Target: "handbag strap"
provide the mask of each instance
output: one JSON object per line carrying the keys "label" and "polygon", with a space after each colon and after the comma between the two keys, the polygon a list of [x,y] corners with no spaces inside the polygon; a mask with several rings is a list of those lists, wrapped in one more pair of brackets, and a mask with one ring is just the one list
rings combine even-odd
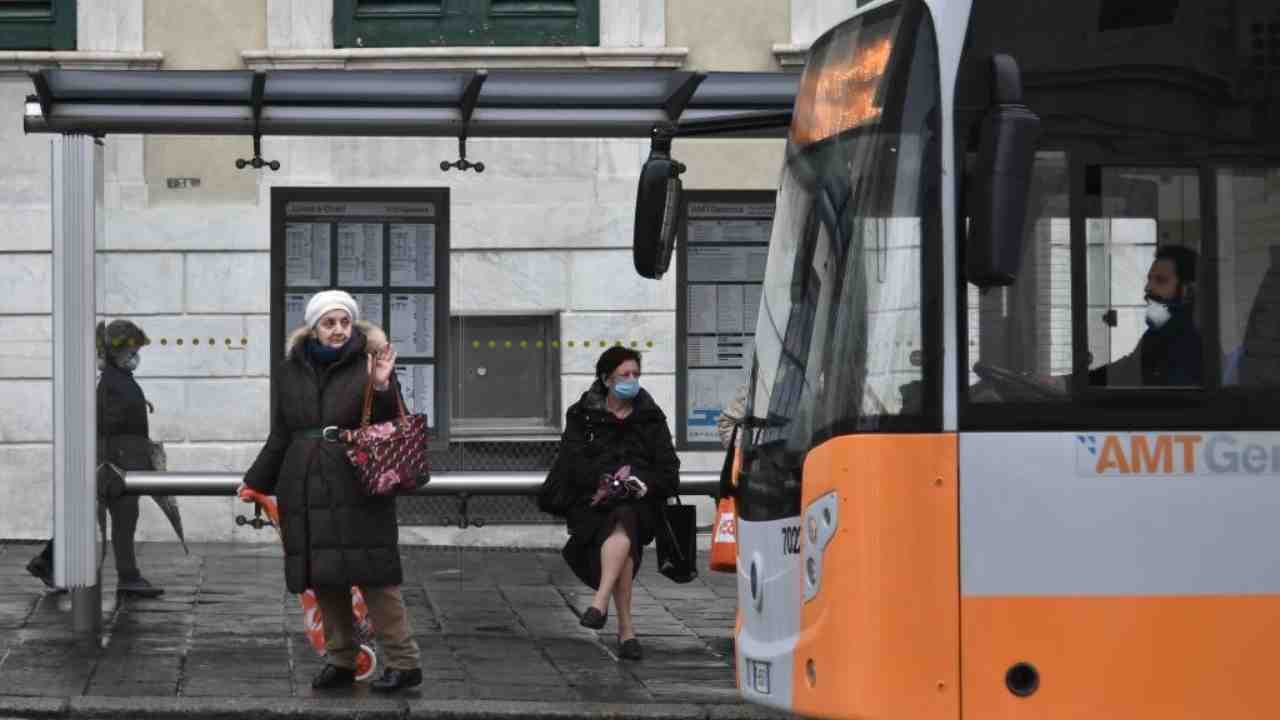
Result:
{"label": "handbag strap", "polygon": [[[373,395],[373,386],[372,375],[366,381],[364,390],[361,423],[360,428],[369,428],[371,416]],[[407,422],[407,414],[403,403],[403,399],[400,393],[396,391],[395,395],[399,414],[399,419],[402,425]],[[391,388],[393,384],[391,378],[388,381],[388,388]]]}

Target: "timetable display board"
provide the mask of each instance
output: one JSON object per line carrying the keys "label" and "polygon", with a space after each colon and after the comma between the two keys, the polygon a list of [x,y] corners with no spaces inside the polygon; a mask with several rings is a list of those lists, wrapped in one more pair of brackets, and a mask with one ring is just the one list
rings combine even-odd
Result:
{"label": "timetable display board", "polygon": [[408,412],[425,412],[436,437],[447,438],[447,359],[448,293],[447,190],[358,189],[346,190],[277,188],[273,190],[273,230],[272,261],[274,358],[283,355],[283,339],[303,322],[307,302],[319,290],[336,288],[350,292],[360,305],[362,318],[381,326],[397,351],[397,374]]}
{"label": "timetable display board", "polygon": [[715,421],[738,387],[747,382],[754,351],[754,339],[775,204],[775,194],[770,191],[687,191],[682,212],[677,319],[678,339],[677,408],[678,416],[677,441],[682,449],[719,449],[720,443]]}

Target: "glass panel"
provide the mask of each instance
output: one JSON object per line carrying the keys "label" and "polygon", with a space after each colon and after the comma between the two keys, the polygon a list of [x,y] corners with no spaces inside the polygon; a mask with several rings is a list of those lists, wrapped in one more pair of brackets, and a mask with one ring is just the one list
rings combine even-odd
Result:
{"label": "glass panel", "polygon": [[1229,169],[1218,172],[1217,202],[1220,255],[1219,269],[1221,328],[1221,346],[1226,354],[1222,364],[1224,386],[1280,387],[1280,168],[1263,169]]}
{"label": "glass panel", "polygon": [[[968,348],[970,368],[970,398],[971,402],[1060,401],[1067,398],[1048,377],[1070,375],[1073,345],[1071,326],[1071,272],[1068,164],[1065,152],[1038,152],[1033,169],[1020,277],[1012,286],[981,291],[974,285],[968,286]],[[1089,255],[1090,266],[1102,260],[1101,254]],[[982,383],[979,372],[990,380]]]}
{"label": "glass panel", "polygon": [[1092,199],[1100,212],[1086,221],[1088,305],[1086,309],[1091,385],[1111,387],[1157,387],[1201,385],[1203,379],[1203,343],[1198,329],[1202,321],[1196,294],[1196,280],[1201,246],[1199,171],[1191,168],[1140,168],[1106,167],[1090,170]]}
{"label": "glass panel", "polygon": [[924,248],[937,241],[938,215],[937,185],[928,180],[939,173],[937,49],[927,17],[908,31],[917,33],[909,60],[893,65],[901,76],[885,77],[884,87],[897,88],[883,108],[837,106],[837,100],[862,97],[842,91],[840,83],[863,82],[862,76],[846,70],[858,56],[871,63],[886,44],[897,39],[898,6],[887,6],[848,23],[815,49],[801,85],[816,94],[812,102],[798,102],[772,231],[756,334],[756,349],[748,411],[757,425],[743,440],[744,468],[739,480],[739,508],[742,518],[758,522],[799,513],[801,468],[809,448],[841,433],[917,431],[931,427],[924,391],[927,349],[924,333]]}

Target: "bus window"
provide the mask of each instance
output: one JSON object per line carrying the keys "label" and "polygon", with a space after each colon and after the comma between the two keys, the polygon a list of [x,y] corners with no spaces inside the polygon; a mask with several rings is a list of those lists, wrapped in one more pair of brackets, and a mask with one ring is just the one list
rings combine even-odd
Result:
{"label": "bus window", "polygon": [[1218,172],[1217,202],[1220,255],[1219,284],[1223,289],[1220,305],[1221,346],[1226,354],[1222,363],[1223,386],[1280,387],[1280,200],[1280,166],[1266,169],[1225,169]]}
{"label": "bus window", "polygon": [[[1068,165],[1066,152],[1044,151],[1037,154],[1033,168],[1020,276],[1012,286],[981,291],[975,285],[968,285],[968,347],[970,367],[970,402],[983,403],[1006,401],[1065,401],[1068,397],[1052,378],[1070,376],[1073,351],[1071,324],[1071,268]],[[998,369],[1022,382],[982,382],[979,373]],[[1042,388],[1037,386],[1039,378],[1049,379]]]}
{"label": "bus window", "polygon": [[1198,170],[1193,168],[1152,168],[1094,167],[1086,172],[1086,199],[1091,206],[1086,221],[1087,293],[1086,320],[1089,355],[1089,385],[1107,387],[1179,387],[1203,385],[1203,346],[1200,330],[1202,326],[1197,278],[1201,250],[1200,197]]}

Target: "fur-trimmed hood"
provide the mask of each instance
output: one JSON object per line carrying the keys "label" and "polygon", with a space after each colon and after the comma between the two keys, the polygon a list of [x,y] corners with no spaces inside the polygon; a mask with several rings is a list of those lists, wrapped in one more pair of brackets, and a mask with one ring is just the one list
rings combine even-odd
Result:
{"label": "fur-trimmed hood", "polygon": [[[387,343],[387,337],[384,331],[376,325],[366,320],[361,320],[354,323],[354,328],[362,333],[365,338],[365,352],[375,353],[382,349]],[[287,339],[284,355],[286,359],[290,357],[295,349],[301,346],[313,329],[303,324],[291,332]]]}

